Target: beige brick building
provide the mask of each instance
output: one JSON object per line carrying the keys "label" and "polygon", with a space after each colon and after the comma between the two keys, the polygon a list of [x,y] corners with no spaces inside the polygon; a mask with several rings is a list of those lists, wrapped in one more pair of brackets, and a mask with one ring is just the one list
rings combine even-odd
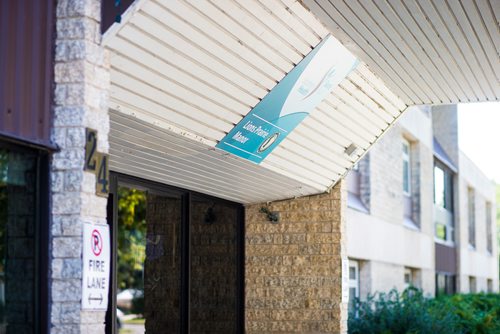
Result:
{"label": "beige brick building", "polygon": [[348,175],[348,207],[346,215],[347,251],[350,262],[350,286],[351,296],[366,297],[368,293],[386,292],[393,288],[401,291],[410,284],[422,289],[426,295],[457,292],[494,291],[498,290],[497,245],[495,238],[495,185],[458,147],[458,120],[456,105],[432,107],[417,107],[409,110],[393,128],[388,131]]}
{"label": "beige brick building", "polygon": [[[472,172],[460,179],[461,170],[475,169],[459,154],[456,144],[456,119],[444,109],[440,120],[421,112],[406,112],[411,106],[500,100],[498,62],[477,59],[497,60],[495,14],[487,0],[475,5],[468,2],[422,7],[417,0],[409,0],[397,8],[382,1],[257,0],[63,0],[29,1],[0,0],[0,319],[0,333],[62,334],[139,332],[156,333],[346,333],[349,289],[381,290],[392,284],[402,287],[405,275],[432,293],[437,268],[443,288],[478,289],[498,284],[491,276],[496,269],[485,249],[496,255],[495,246],[481,239],[486,230],[484,208],[495,209],[482,175]],[[431,201],[433,162],[440,160],[442,182],[441,208],[436,212]],[[357,184],[348,195],[344,176],[361,157]],[[452,175],[453,187],[469,195],[445,196],[445,175]],[[440,18],[461,15],[463,27],[444,27]],[[433,218],[439,218],[439,241],[435,241]],[[349,276],[348,250],[354,266],[352,280]],[[472,216],[470,234],[463,225]],[[443,148],[436,150],[432,137],[436,137]],[[348,239],[357,247],[345,248]],[[400,147],[404,140],[404,165]],[[346,226],[346,219],[358,221]],[[464,200],[470,208],[462,211]],[[438,26],[439,35],[429,26]]]}

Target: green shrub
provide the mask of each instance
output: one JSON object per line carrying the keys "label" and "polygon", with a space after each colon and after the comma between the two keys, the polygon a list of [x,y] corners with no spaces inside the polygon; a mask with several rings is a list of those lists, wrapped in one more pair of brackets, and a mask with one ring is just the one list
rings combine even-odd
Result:
{"label": "green shrub", "polygon": [[424,334],[428,333],[437,334],[500,334],[500,294],[476,294],[444,296],[433,299],[424,297],[420,290],[413,288],[409,288],[402,293],[393,290],[388,293],[379,293],[368,296],[366,301],[355,300],[354,309],[349,313],[349,334]]}

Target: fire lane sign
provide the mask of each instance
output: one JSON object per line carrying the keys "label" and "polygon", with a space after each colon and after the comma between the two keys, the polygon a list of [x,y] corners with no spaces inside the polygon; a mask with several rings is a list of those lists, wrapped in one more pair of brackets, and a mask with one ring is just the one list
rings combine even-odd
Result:
{"label": "fire lane sign", "polygon": [[91,310],[106,310],[108,305],[108,299],[110,267],[110,248],[109,225],[96,225],[89,223],[83,223],[84,230],[83,233],[84,237],[83,252],[83,271],[82,294],[82,309]]}

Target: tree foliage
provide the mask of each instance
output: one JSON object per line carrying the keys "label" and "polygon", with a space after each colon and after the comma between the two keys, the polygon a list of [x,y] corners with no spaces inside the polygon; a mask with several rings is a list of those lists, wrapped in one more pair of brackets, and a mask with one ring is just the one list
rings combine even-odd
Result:
{"label": "tree foliage", "polygon": [[120,187],[118,191],[118,261],[117,265],[118,269],[118,283],[120,289],[132,289],[143,290],[143,277],[144,263],[146,255],[146,192],[124,187]]}

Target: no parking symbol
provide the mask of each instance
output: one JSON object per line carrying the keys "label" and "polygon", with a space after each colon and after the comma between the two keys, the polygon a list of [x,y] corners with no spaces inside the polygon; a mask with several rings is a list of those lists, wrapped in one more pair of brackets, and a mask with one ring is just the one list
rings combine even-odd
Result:
{"label": "no parking symbol", "polygon": [[82,301],[82,309],[97,310],[106,310],[108,303],[109,278],[110,268],[110,250],[109,225],[96,225],[89,223],[84,223],[83,263]]}
{"label": "no parking symbol", "polygon": [[97,229],[95,229],[92,231],[91,244],[92,252],[93,252],[95,256],[99,256],[102,250],[103,244],[102,238],[101,235]]}

